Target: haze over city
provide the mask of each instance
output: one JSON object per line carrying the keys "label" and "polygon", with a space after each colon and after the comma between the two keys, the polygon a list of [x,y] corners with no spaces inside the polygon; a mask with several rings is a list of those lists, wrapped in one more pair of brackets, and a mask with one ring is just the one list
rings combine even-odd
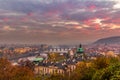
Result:
{"label": "haze over city", "polygon": [[101,38],[113,36],[119,36],[120,30],[120,16],[119,18],[120,10],[120,1],[118,0],[0,0],[0,43],[37,43],[58,44],[68,44],[87,43],[91,43]]}

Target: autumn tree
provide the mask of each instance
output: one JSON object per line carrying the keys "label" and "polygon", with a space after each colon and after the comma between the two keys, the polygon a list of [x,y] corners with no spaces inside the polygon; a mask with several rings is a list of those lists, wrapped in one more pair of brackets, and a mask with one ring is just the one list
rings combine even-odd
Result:
{"label": "autumn tree", "polygon": [[64,75],[57,74],[53,74],[55,75],[50,75],[50,76],[45,78],[44,80],[65,80],[63,76]]}
{"label": "autumn tree", "polygon": [[51,61],[55,62],[64,60],[65,58],[65,56],[61,55],[58,53],[50,53],[48,56],[48,60]]}
{"label": "autumn tree", "polygon": [[13,66],[8,60],[4,58],[0,58],[0,80],[32,80],[34,77],[34,75],[32,71],[27,67]]}
{"label": "autumn tree", "polygon": [[0,58],[0,80],[9,80],[13,77],[15,73],[14,74],[15,66],[14,68],[8,60],[4,58]]}
{"label": "autumn tree", "polygon": [[27,67],[16,67],[15,74],[12,79],[13,80],[32,80],[34,77],[34,75],[32,71]]}
{"label": "autumn tree", "polygon": [[92,80],[119,80],[120,78],[120,63],[116,63],[116,64],[111,65],[108,67],[101,70],[96,71],[95,75],[93,76]]}
{"label": "autumn tree", "polygon": [[110,59],[105,57],[98,57],[97,59],[92,62],[93,63],[93,67],[96,69],[102,69],[108,67],[110,63]]}
{"label": "autumn tree", "polygon": [[87,65],[87,62],[79,62],[76,67],[76,68],[72,73],[71,71],[70,75],[67,75],[65,80],[91,80],[94,73],[95,73],[95,69],[90,66]]}

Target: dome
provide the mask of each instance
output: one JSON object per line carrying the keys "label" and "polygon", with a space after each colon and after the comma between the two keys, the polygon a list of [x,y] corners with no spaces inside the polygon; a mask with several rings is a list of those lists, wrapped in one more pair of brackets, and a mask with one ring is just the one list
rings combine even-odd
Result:
{"label": "dome", "polygon": [[78,50],[77,48],[77,53],[83,53],[84,51],[81,44],[80,43]]}
{"label": "dome", "polygon": [[83,53],[84,52],[83,48],[78,48],[77,51],[77,53]]}

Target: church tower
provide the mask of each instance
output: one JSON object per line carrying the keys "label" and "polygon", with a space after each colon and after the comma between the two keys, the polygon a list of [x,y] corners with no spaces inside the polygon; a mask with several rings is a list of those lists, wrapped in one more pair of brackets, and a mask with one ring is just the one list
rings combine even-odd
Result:
{"label": "church tower", "polygon": [[84,50],[81,44],[80,44],[78,48],[77,49],[76,53],[77,57],[82,57],[80,58],[85,59],[85,55]]}

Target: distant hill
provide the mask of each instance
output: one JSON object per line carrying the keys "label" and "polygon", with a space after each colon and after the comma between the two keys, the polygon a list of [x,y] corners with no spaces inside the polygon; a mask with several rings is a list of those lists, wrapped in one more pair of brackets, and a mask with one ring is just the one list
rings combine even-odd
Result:
{"label": "distant hill", "polygon": [[120,36],[116,36],[112,37],[104,38],[98,40],[95,42],[93,43],[96,44],[120,44]]}

